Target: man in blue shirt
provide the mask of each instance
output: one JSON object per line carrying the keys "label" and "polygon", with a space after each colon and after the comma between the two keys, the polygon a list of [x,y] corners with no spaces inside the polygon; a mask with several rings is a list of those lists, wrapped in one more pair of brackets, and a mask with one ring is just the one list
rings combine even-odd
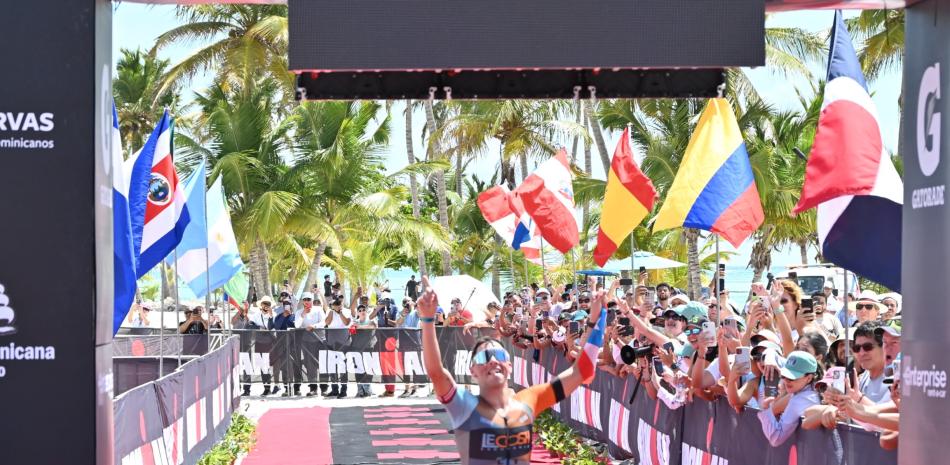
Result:
{"label": "man in blue shirt", "polygon": [[[277,335],[277,339],[271,353],[272,360],[276,359],[282,361],[277,363],[275,367],[275,381],[278,386],[282,383],[288,384],[292,382],[290,374],[293,367],[299,366],[293,351],[287,354],[288,343],[283,340],[293,335],[286,333]],[[270,329],[280,331],[287,331],[295,328],[295,316],[293,313],[293,306],[289,300],[282,303],[282,312],[275,317],[270,323]],[[288,396],[291,394],[290,387],[286,386],[283,396]]]}
{"label": "man in blue shirt", "polygon": [[[418,314],[411,300],[407,300],[397,322],[397,327],[404,329],[420,329],[420,322]],[[411,351],[421,349],[421,344],[418,338],[418,331],[408,332],[400,331],[399,343],[400,345],[400,351]],[[418,386],[411,384],[406,384],[405,390],[401,397],[409,397],[415,394]]]}

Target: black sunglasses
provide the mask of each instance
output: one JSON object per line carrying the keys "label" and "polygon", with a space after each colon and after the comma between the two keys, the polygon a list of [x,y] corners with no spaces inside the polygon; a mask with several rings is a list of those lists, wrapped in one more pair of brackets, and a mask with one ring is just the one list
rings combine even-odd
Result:
{"label": "black sunglasses", "polygon": [[785,298],[781,298],[780,301],[781,304],[785,304],[789,302],[789,299]]}
{"label": "black sunglasses", "polygon": [[856,310],[871,310],[877,307],[873,304],[855,304]]}
{"label": "black sunglasses", "polygon": [[592,301],[589,299],[579,299],[579,302],[582,303],[589,303]]}
{"label": "black sunglasses", "polygon": [[857,353],[862,351],[869,352],[876,348],[877,346],[876,344],[869,342],[862,344],[852,344],[852,352]]}

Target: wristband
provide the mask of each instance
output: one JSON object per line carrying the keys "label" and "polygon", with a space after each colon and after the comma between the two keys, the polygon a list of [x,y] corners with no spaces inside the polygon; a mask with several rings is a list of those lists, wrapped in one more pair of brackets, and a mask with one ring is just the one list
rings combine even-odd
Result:
{"label": "wristband", "polygon": [[420,321],[423,323],[433,323],[435,322],[435,318],[433,317],[420,317]]}
{"label": "wristband", "polygon": [[780,304],[774,308],[771,307],[771,302],[769,307],[773,312],[775,314],[782,314],[785,312],[784,305]]}

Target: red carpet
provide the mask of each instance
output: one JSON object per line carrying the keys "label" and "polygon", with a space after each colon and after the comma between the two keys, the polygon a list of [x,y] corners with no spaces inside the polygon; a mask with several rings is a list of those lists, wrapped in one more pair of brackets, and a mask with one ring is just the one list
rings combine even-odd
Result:
{"label": "red carpet", "polygon": [[329,421],[331,409],[327,408],[314,407],[312,408],[277,408],[269,410],[262,416],[257,425],[257,439],[255,447],[243,461],[243,465],[304,465],[326,465],[334,463],[331,450],[330,431]]}
{"label": "red carpet", "polygon": [[[460,463],[454,437],[450,432],[449,418],[441,405],[417,405],[411,406],[328,408],[273,408],[262,416],[257,425],[257,441],[255,447],[243,461],[243,465],[311,465],[384,463],[455,464]],[[562,461],[548,452],[536,441],[532,453],[532,464],[558,464]]]}

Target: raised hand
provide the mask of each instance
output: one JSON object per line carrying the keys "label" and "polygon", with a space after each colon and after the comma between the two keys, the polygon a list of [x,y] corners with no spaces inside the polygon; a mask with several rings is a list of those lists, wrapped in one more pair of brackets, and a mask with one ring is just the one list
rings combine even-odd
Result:
{"label": "raised hand", "polygon": [[435,316],[438,305],[438,299],[436,294],[431,287],[427,276],[422,276],[422,284],[425,291],[418,300],[416,306],[418,313],[421,318],[432,318]]}

